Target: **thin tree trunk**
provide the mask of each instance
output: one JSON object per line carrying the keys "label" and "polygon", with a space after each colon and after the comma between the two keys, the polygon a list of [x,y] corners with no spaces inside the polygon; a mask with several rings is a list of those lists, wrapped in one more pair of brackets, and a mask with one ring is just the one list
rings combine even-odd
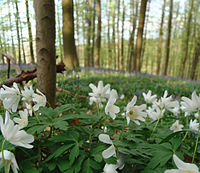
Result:
{"label": "thin tree trunk", "polygon": [[143,33],[145,20],[145,16],[147,3],[148,0],[142,0],[141,3],[140,12],[139,23],[137,35],[136,45],[135,54],[136,52],[135,59],[134,70],[138,71],[142,70],[140,69],[141,57],[142,46],[143,38]]}
{"label": "thin tree trunk", "polygon": [[[113,64],[112,63],[112,54],[110,36],[110,8],[108,8],[108,15],[107,13],[108,17],[108,21],[107,19],[108,23],[107,26],[108,24],[107,31],[107,35],[108,45],[107,43],[108,49],[108,53],[107,60],[108,62],[107,63],[109,68],[111,68]],[[109,0],[109,7],[111,7],[111,0]]]}
{"label": "thin tree trunk", "polygon": [[95,63],[95,67],[100,67],[100,58],[101,42],[101,0],[97,0],[97,5],[96,3],[97,7],[96,5],[97,11],[97,19],[98,17],[97,32],[96,47]]}
{"label": "thin tree trunk", "polygon": [[18,45],[18,64],[21,64],[22,63],[21,56],[21,43],[20,38],[19,23],[19,15],[18,4],[17,0],[15,0],[14,3],[15,3],[16,13],[16,29],[17,33]]}
{"label": "thin tree trunk", "polygon": [[12,24],[11,17],[10,10],[11,12],[10,7],[10,0],[8,0],[8,6],[9,14],[8,12],[9,22],[11,35],[12,49],[12,53],[15,58],[16,58],[16,53],[14,41],[13,35],[13,31],[12,27],[13,29]]}
{"label": "thin tree trunk", "polygon": [[86,50],[87,48],[86,53],[86,61],[85,66],[90,66],[91,62],[91,30],[92,26],[91,28],[92,24],[92,0],[87,0],[88,4],[87,11],[86,20],[88,25],[87,26],[87,43]]}
{"label": "thin tree trunk", "polygon": [[120,65],[120,69],[124,69],[124,29],[125,15],[125,9],[124,0],[122,2],[122,10],[123,8],[122,17],[122,28],[121,43],[121,49],[120,62],[121,62]]}
{"label": "thin tree trunk", "polygon": [[119,70],[120,66],[120,39],[119,28],[120,14],[120,0],[118,0],[117,3],[118,3],[117,8],[117,67]]}
{"label": "thin tree trunk", "polygon": [[64,57],[63,61],[66,69],[70,69],[74,68],[79,67],[79,63],[76,50],[74,35],[74,26],[73,9],[73,1],[71,0],[64,0],[62,1],[63,13],[63,41]]}
{"label": "thin tree trunk", "polygon": [[116,50],[115,35],[115,7],[116,9],[115,5],[115,3],[112,11],[112,42],[113,56],[113,61],[115,62],[111,63],[114,65],[114,69],[116,69],[117,65],[116,61],[117,63],[116,54]]}
{"label": "thin tree trunk", "polygon": [[59,7],[57,4],[57,20],[58,26],[57,31],[58,29],[58,34],[59,48],[59,54],[61,62],[63,62],[63,53],[62,38],[62,31],[60,22],[60,18]]}
{"label": "thin tree trunk", "polygon": [[29,42],[29,46],[31,58],[31,63],[35,64],[33,63],[35,63],[34,56],[33,43],[32,32],[30,20],[29,13],[29,9],[28,0],[25,0],[26,9],[26,13],[27,23],[28,28]]}
{"label": "thin tree trunk", "polygon": [[166,51],[166,57],[165,62],[164,75],[167,75],[168,65],[169,61],[170,49],[171,33],[171,27],[173,15],[173,0],[170,0],[170,12],[168,22],[168,31],[167,36]]}
{"label": "thin tree trunk", "polygon": [[139,67],[141,70],[142,66],[144,57],[146,45],[147,30],[147,28],[149,20],[149,16],[150,8],[151,0],[147,1],[149,2],[148,5],[147,11],[146,14],[147,12],[146,19],[145,30],[144,34],[143,43],[141,56],[140,67]]}
{"label": "thin tree trunk", "polygon": [[34,3],[36,18],[36,41],[37,63],[37,86],[40,91],[46,95],[48,101],[53,108],[55,104],[56,77],[56,70],[55,37],[55,5],[54,0],[48,1],[50,0],[35,0]]}
{"label": "thin tree trunk", "polygon": [[95,46],[95,32],[96,24],[95,26],[96,14],[96,1],[94,0],[93,3],[93,10],[92,25],[92,41],[91,56],[91,61],[92,65],[91,63],[92,67],[94,67],[94,52],[95,48],[94,50]]}
{"label": "thin tree trunk", "polygon": [[162,8],[162,12],[161,21],[159,35],[158,49],[157,60],[157,65],[156,74],[159,75],[160,71],[161,60],[162,54],[162,47],[163,33],[163,27],[165,15],[165,12],[166,0],[164,0]]}
{"label": "thin tree trunk", "polygon": [[131,35],[129,41],[128,48],[127,63],[127,70],[132,71],[134,70],[134,63],[133,59],[134,53],[134,44],[135,36],[136,24],[138,16],[138,11],[139,1],[136,1],[135,8],[135,12],[132,23],[133,26],[132,27]]}
{"label": "thin tree trunk", "polygon": [[26,64],[26,58],[24,46],[23,34],[23,30],[21,22],[19,20],[20,28],[20,33],[22,46],[22,52],[23,56],[24,64]]}
{"label": "thin tree trunk", "polygon": [[[1,50],[3,50],[3,46],[1,36],[0,38],[0,46]],[[5,55],[1,54],[2,59],[2,63],[5,64],[4,56]]]}
{"label": "thin tree trunk", "polygon": [[187,29],[186,33],[185,46],[184,50],[185,54],[182,64],[181,76],[183,79],[185,68],[186,62],[188,58],[188,54],[189,40],[191,27],[192,15],[194,0],[191,0],[191,5],[188,15]]}

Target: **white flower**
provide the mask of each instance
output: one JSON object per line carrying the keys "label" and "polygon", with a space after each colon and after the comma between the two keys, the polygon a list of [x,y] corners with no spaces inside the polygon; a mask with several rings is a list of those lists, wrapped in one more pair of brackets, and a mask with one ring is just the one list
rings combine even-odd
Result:
{"label": "white flower", "polygon": [[[14,155],[12,152],[5,150],[3,150],[4,159],[6,163],[6,165],[7,173],[9,173],[10,169],[10,165],[14,173],[18,173],[18,170],[19,168]],[[0,160],[1,158],[0,163],[0,168],[4,166],[3,160],[2,157],[2,152],[0,152]]]}
{"label": "white flower", "polygon": [[103,171],[106,173],[119,173],[115,170],[119,168],[121,170],[122,170],[124,166],[124,163],[122,159],[120,157],[117,161],[117,164],[116,165],[112,164],[105,164]]}
{"label": "white flower", "polygon": [[125,96],[124,95],[123,93],[120,97],[121,100],[123,100]]}
{"label": "white flower", "polygon": [[112,164],[108,164],[106,163],[103,170],[104,172],[105,173],[119,173],[115,170],[119,167],[116,165]]}
{"label": "white flower", "polygon": [[156,101],[157,95],[152,95],[152,91],[150,89],[147,94],[143,93],[144,99],[147,103],[152,103]]}
{"label": "white flower", "polygon": [[181,105],[181,109],[185,112],[191,113],[193,112],[197,112],[200,108],[200,96],[197,96],[196,91],[195,90],[192,94],[192,98],[190,99],[186,97],[182,97],[181,99],[182,99]]}
{"label": "white flower", "polygon": [[21,129],[27,126],[28,124],[28,110],[26,109],[23,110],[25,111],[19,111],[20,117],[21,118],[16,118],[12,119],[15,120],[13,121],[19,124],[20,128]]}
{"label": "white flower", "polygon": [[179,120],[176,120],[176,122],[172,124],[172,127],[171,125],[170,130],[172,130],[174,132],[181,131],[184,126],[181,124],[179,124]]}
{"label": "white flower", "polygon": [[199,129],[199,122],[198,124],[196,118],[193,122],[193,120],[190,120],[189,128],[193,130],[194,130],[198,131]]}
{"label": "white flower", "polygon": [[[118,99],[118,94],[116,90],[114,89],[112,89],[109,93],[109,97],[108,98],[112,97],[111,96],[117,99]],[[107,91],[107,93],[108,93],[108,92]]]}
{"label": "white flower", "polygon": [[97,88],[94,84],[90,83],[92,84],[89,84],[89,86],[92,90],[91,94],[90,92],[89,95],[91,98],[92,96],[92,100],[89,101],[92,102],[90,101],[94,102],[93,101],[99,104],[102,102],[105,102],[106,100],[107,97],[108,99],[110,92],[110,86],[108,83],[104,88],[103,83],[104,82],[100,81],[98,82],[98,86]]}
{"label": "white flower", "polygon": [[139,106],[135,106],[135,104],[137,100],[137,96],[134,96],[132,100],[130,100],[132,101],[128,103],[126,107],[126,114],[127,124],[129,124],[131,119],[133,121],[137,124],[140,125],[140,122],[137,120],[143,121],[144,123],[145,119],[146,115],[147,117],[147,113],[143,111],[146,109],[146,105],[144,104],[143,104]]}
{"label": "white flower", "polygon": [[26,102],[25,101],[26,108],[30,116],[32,116],[32,106]]}
{"label": "white flower", "polygon": [[14,123],[10,118],[8,113],[6,113],[5,119],[5,123],[3,123],[3,119],[1,115],[0,118],[0,126],[2,134],[6,140],[10,142],[10,143],[14,145],[19,146],[26,148],[32,148],[33,146],[28,143],[32,143],[34,141],[34,137],[32,135],[28,134],[23,130],[20,130],[20,126],[18,125],[14,125]]}
{"label": "white flower", "polygon": [[18,87],[16,83],[13,83],[13,87],[11,88],[4,85],[3,84],[3,88],[1,88],[0,93],[0,98],[3,102],[3,105],[5,109],[11,112],[16,112],[17,110],[18,105],[21,97],[20,96],[20,92]]}
{"label": "white flower", "polygon": [[115,148],[112,141],[109,136],[110,135],[104,134],[100,134],[98,138],[99,138],[100,141],[107,144],[111,144],[111,146],[107,149],[102,152],[102,154],[103,158],[107,159],[113,156],[116,156],[116,153]]}
{"label": "white flower", "polygon": [[157,120],[163,117],[165,110],[164,108],[163,110],[161,109],[157,106],[155,108],[151,108],[149,107],[147,111],[147,113],[151,119],[156,120]]}
{"label": "white flower", "polygon": [[181,160],[174,154],[173,157],[173,159],[178,169],[175,169],[167,170],[163,173],[199,173],[199,169],[195,164],[187,163],[186,163]]}
{"label": "white flower", "polygon": [[28,100],[30,103],[32,101],[33,97],[34,91],[32,87],[32,86],[33,85],[29,86],[29,89],[26,85],[24,88],[24,90],[21,90],[22,94],[24,97],[21,99],[26,101]]}
{"label": "white flower", "polygon": [[41,92],[37,89],[36,88],[36,92],[39,94],[35,94],[34,92],[33,97],[33,101],[37,103],[33,106],[34,111],[36,111],[40,108],[39,107],[47,105],[46,104],[46,96]]}
{"label": "white flower", "polygon": [[155,105],[159,106],[161,109],[165,109],[164,108],[168,110],[176,115],[179,113],[179,102],[175,100],[176,101],[173,101],[172,96],[167,97],[168,93],[166,89],[162,98],[155,102]]}
{"label": "white flower", "polygon": [[113,104],[116,102],[116,96],[113,92],[113,96],[112,94],[109,99],[105,108],[105,112],[108,116],[109,113],[111,117],[113,120],[116,118],[116,113],[119,113],[120,112],[120,108],[117,106]]}

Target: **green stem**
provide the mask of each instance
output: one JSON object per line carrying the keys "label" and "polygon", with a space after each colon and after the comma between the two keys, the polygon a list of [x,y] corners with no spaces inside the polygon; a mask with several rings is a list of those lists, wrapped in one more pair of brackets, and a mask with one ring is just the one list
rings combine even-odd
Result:
{"label": "green stem", "polygon": [[183,140],[181,141],[183,142],[187,136],[188,132],[189,131],[187,131],[184,136]]}
{"label": "green stem", "polygon": [[21,96],[25,98],[29,105],[30,105],[34,115],[39,123],[40,123],[40,121],[36,113],[33,108],[31,103],[26,96],[25,96],[21,94]]}
{"label": "green stem", "polygon": [[156,123],[152,132],[151,135],[152,137],[152,135],[156,129],[156,128],[158,125],[160,119],[159,117]]}
{"label": "green stem", "polygon": [[122,135],[125,129],[126,125],[126,118],[124,118],[124,121],[122,130],[120,134],[119,139],[120,141],[122,139]]}
{"label": "green stem", "polygon": [[106,114],[105,118],[103,130],[103,134],[104,133],[106,125],[107,120],[107,116]]}
{"label": "green stem", "polygon": [[199,131],[198,130],[198,134],[196,142],[194,151],[192,161],[193,164],[195,156],[198,144],[199,135]]}
{"label": "green stem", "polygon": [[[199,137],[200,125],[199,127],[198,133],[197,136],[198,134],[196,141],[195,147],[193,155],[192,162],[193,164],[195,156],[198,144]],[[199,118],[198,116],[199,120],[199,124],[200,122],[200,115],[198,111]]]}
{"label": "green stem", "polygon": [[4,156],[4,147],[6,140],[7,139],[4,139],[2,145],[2,158],[4,166],[5,173],[7,173],[6,162]]}

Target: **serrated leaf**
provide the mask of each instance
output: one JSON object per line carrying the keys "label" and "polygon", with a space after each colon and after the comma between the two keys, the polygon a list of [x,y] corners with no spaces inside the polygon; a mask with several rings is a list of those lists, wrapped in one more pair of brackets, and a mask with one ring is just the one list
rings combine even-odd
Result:
{"label": "serrated leaf", "polygon": [[23,161],[20,163],[20,169],[23,170],[24,173],[39,173],[40,171],[35,167],[34,167],[32,162],[27,160]]}
{"label": "serrated leaf", "polygon": [[56,129],[67,130],[69,126],[68,122],[62,120],[58,120],[60,121],[57,121],[54,123],[53,124]]}
{"label": "serrated leaf", "polygon": [[27,131],[27,133],[31,134],[35,134],[35,133],[39,134],[44,131],[45,128],[49,126],[48,124],[40,124],[36,125],[32,127],[30,127]]}
{"label": "serrated leaf", "polygon": [[79,135],[79,133],[75,131],[66,131],[68,132],[61,133],[57,135],[50,138],[49,140],[52,141],[57,142],[72,141],[76,141],[74,142],[78,141]]}
{"label": "serrated leaf", "polygon": [[105,159],[105,162],[108,164],[117,164],[117,158],[115,157],[111,157],[107,159]]}
{"label": "serrated leaf", "polygon": [[53,161],[46,164],[47,168],[48,166],[49,171],[53,171],[56,167],[56,163]]}
{"label": "serrated leaf", "polygon": [[64,160],[59,160],[57,163],[57,165],[61,172],[63,172],[68,169],[70,168],[70,166],[67,160],[63,159]]}
{"label": "serrated leaf", "polygon": [[89,157],[86,161],[85,159],[83,170],[82,172],[85,173],[93,173],[93,172],[90,166],[90,161]]}
{"label": "serrated leaf", "polygon": [[91,159],[90,160],[90,165],[93,169],[97,170],[101,169],[100,165],[98,165],[100,164],[95,161]]}
{"label": "serrated leaf", "polygon": [[64,104],[66,105],[62,105],[58,107],[56,107],[53,111],[55,115],[56,116],[57,116],[62,113],[71,109],[75,109],[74,105],[70,104]]}
{"label": "serrated leaf", "polygon": [[77,158],[79,154],[79,149],[78,145],[75,145],[70,152],[69,157],[70,164],[71,166],[74,162],[75,158]]}
{"label": "serrated leaf", "polygon": [[81,155],[78,159],[75,166],[75,172],[78,172],[76,173],[80,172],[81,168],[81,166],[85,158],[85,155]]}
{"label": "serrated leaf", "polygon": [[61,155],[67,150],[73,146],[75,144],[71,144],[67,145],[64,145],[60,147],[52,154],[44,161],[47,162],[53,158],[56,158]]}

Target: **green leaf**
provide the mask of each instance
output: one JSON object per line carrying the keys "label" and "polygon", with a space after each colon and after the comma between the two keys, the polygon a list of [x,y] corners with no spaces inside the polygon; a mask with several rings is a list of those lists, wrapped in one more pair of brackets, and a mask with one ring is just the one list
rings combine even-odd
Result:
{"label": "green leaf", "polygon": [[61,120],[57,121],[56,120],[53,124],[56,129],[67,130],[68,130],[69,125],[68,122]]}
{"label": "green leaf", "polygon": [[101,169],[100,165],[98,165],[100,164],[95,161],[91,159],[90,160],[90,165],[93,169],[97,170]]}
{"label": "green leaf", "polygon": [[57,116],[62,113],[71,109],[75,109],[74,105],[70,104],[64,104],[66,105],[62,105],[58,107],[56,107],[53,111],[55,116]]}
{"label": "green leaf", "polygon": [[35,168],[37,167],[33,167],[33,163],[31,161],[25,160],[26,161],[22,161],[20,164],[20,170],[23,170],[24,173],[38,173],[41,172],[37,169]]}
{"label": "green leaf", "polygon": [[50,138],[49,140],[55,142],[59,142],[72,141],[77,142],[79,137],[79,133],[75,131],[66,131],[68,132],[61,133],[57,135]]}
{"label": "green leaf", "polygon": [[61,161],[60,159],[57,163],[57,165],[61,172],[63,172],[68,169],[70,168],[70,166],[67,160],[63,159]]}
{"label": "green leaf", "polygon": [[71,166],[74,162],[75,158],[77,158],[79,154],[79,149],[78,145],[75,145],[70,152],[69,157],[70,164]]}
{"label": "green leaf", "polygon": [[52,154],[44,161],[46,162],[52,159],[52,158],[56,158],[63,154],[63,153],[74,145],[75,144],[71,144],[67,145],[64,145],[60,147]]}
{"label": "green leaf", "polygon": [[117,164],[117,158],[115,157],[111,157],[107,159],[105,159],[105,162],[108,164]]}
{"label": "green leaf", "polygon": [[49,171],[53,171],[56,167],[56,165],[55,161],[53,161],[46,164],[47,168],[48,166]]}
{"label": "green leaf", "polygon": [[45,128],[49,126],[48,124],[37,124],[37,125],[30,127],[27,131],[27,133],[34,134],[36,133],[39,134],[44,131]]}
{"label": "green leaf", "polygon": [[89,157],[86,161],[85,159],[83,170],[82,172],[85,173],[93,173],[93,172],[90,166],[90,161]]}

